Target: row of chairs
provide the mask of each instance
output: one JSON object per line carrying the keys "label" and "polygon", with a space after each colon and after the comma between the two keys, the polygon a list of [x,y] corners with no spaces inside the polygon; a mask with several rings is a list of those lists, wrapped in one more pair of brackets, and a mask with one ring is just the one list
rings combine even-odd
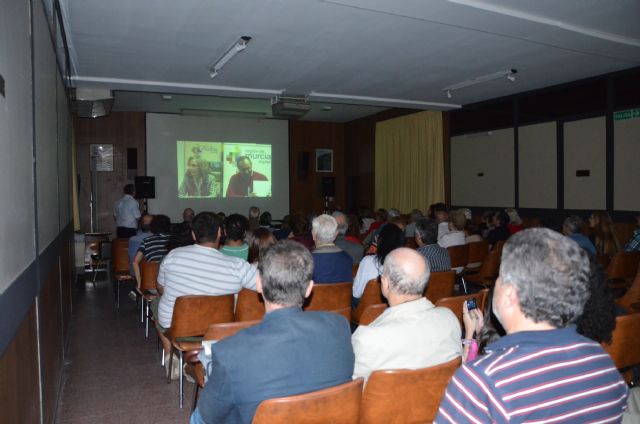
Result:
{"label": "row of chairs", "polygon": [[[452,375],[460,365],[462,359],[458,357],[448,362],[432,367],[414,370],[385,370],[372,373],[363,392],[363,379],[359,379],[337,386],[314,392],[264,401],[258,406],[253,424],[294,422],[299,423],[364,423],[371,424],[395,422],[412,423],[421,423],[433,421],[443,394]],[[255,325],[258,321],[247,321],[243,322],[215,324],[211,325],[205,334],[204,340],[218,341],[235,334],[242,329]],[[204,369],[193,351],[188,358],[187,372],[197,381],[195,406],[200,388],[204,387]]]}

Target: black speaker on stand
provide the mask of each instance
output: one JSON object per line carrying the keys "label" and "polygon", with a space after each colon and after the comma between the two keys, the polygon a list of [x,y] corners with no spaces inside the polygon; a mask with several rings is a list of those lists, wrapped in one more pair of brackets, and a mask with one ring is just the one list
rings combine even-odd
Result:
{"label": "black speaker on stand", "polygon": [[137,176],[135,178],[136,198],[143,199],[145,214],[148,210],[147,203],[147,199],[151,198],[151,199],[155,198],[155,177],[151,176]]}

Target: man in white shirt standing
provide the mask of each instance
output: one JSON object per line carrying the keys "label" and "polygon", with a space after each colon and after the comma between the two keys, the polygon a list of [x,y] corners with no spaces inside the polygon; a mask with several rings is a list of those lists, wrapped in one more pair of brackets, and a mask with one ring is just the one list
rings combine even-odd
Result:
{"label": "man in white shirt standing", "polygon": [[369,326],[360,326],[352,336],[352,343],[355,355],[354,378],[363,377],[367,380],[372,371],[395,369],[419,369],[437,365],[451,360],[461,355],[461,327],[455,315],[448,308],[436,307],[422,295],[430,275],[429,267],[424,257],[414,250],[406,248],[400,248],[393,251],[386,257],[381,278],[381,287],[383,295],[388,299],[390,307]]}
{"label": "man in white shirt standing", "polygon": [[117,238],[129,238],[135,236],[137,232],[138,220],[141,216],[138,201],[135,200],[135,186],[132,184],[127,184],[124,188],[124,195],[116,202],[114,210],[114,219],[116,222],[117,227],[116,232]]}

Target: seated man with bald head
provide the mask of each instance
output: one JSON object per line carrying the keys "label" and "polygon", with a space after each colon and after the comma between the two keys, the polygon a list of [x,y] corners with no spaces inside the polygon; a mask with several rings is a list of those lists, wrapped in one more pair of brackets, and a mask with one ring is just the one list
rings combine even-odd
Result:
{"label": "seated man with bald head", "polygon": [[461,327],[455,315],[447,308],[436,307],[423,295],[430,273],[428,263],[422,255],[412,249],[400,248],[391,252],[385,259],[381,276],[381,287],[383,295],[388,299],[390,307],[370,325],[358,327],[352,337],[355,359],[354,378],[361,377],[367,379],[373,371],[395,369],[416,369],[434,366],[451,360],[461,355]]}

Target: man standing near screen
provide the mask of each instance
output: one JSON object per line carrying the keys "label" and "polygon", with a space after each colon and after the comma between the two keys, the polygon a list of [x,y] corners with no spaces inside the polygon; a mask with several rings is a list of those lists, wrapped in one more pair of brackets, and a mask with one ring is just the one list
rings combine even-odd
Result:
{"label": "man standing near screen", "polygon": [[239,156],[235,158],[238,169],[238,172],[232,176],[229,182],[226,193],[226,197],[240,197],[253,196],[254,191],[253,186],[253,181],[268,181],[267,177],[259,172],[253,171],[251,159],[247,156]]}

